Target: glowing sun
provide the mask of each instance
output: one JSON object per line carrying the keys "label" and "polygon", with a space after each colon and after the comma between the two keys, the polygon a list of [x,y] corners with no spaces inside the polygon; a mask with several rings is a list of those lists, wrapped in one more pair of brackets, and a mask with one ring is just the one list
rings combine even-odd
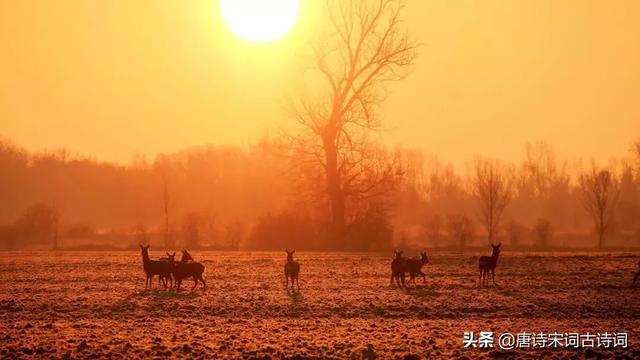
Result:
{"label": "glowing sun", "polygon": [[299,0],[221,0],[221,9],[224,20],[231,30],[238,36],[249,41],[260,42],[266,42],[276,40],[288,32],[297,21],[299,8]]}

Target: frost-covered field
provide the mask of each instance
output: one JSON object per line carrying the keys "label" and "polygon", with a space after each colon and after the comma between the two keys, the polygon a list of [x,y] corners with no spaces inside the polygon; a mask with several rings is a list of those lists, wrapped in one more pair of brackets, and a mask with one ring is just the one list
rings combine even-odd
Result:
{"label": "frost-covered field", "polygon": [[[406,290],[389,287],[389,265],[392,254],[296,253],[301,266],[301,293],[287,293],[283,287],[283,268],[285,253],[262,253],[191,252],[206,268],[207,290],[189,291],[193,282],[186,281],[186,290],[177,294],[156,289],[145,291],[140,252],[122,252],[0,253],[0,358],[50,357],[95,358],[153,358],[157,357],[202,358],[365,358],[375,355],[379,358],[424,358],[535,357],[556,358],[594,356],[640,358],[640,286],[635,288],[630,285],[638,258],[630,254],[538,255],[512,254],[504,248],[497,269],[497,286],[477,287],[477,254],[434,253],[425,268],[428,275],[426,285],[419,279],[417,287]],[[514,350],[510,351],[463,349],[463,331],[482,331],[497,332],[628,332],[630,348],[614,350]],[[162,254],[152,248],[151,257],[156,258]]]}

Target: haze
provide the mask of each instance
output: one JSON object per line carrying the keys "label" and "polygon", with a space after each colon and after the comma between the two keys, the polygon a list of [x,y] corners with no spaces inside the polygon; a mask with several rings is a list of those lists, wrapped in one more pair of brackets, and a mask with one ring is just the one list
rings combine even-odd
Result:
{"label": "haze", "polygon": [[[64,148],[102,160],[127,162],[135,156],[175,151],[189,146],[213,143],[245,144],[290,123],[282,104],[286,95],[297,91],[308,40],[322,19],[315,18],[314,4],[306,0],[301,7],[301,18],[293,31],[278,42],[257,45],[240,40],[223,25],[217,1],[192,1],[188,2],[70,1],[45,2],[0,0],[0,135],[32,150]],[[533,2],[467,1],[413,1],[405,13],[410,34],[424,44],[408,79],[391,87],[389,99],[383,106],[386,131],[379,136],[386,144],[420,148],[458,166],[477,154],[512,160],[523,158],[525,142],[543,140],[553,145],[560,158],[593,157],[602,160],[625,153],[639,128],[640,68],[640,25],[637,21],[640,3],[633,1],[537,1]]]}

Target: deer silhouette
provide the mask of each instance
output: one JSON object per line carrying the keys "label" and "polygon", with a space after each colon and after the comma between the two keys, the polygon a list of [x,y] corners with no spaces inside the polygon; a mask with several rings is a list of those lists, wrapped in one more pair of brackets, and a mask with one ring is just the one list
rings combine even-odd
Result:
{"label": "deer silhouette", "polygon": [[489,272],[491,272],[494,285],[495,283],[495,270],[500,252],[501,242],[497,246],[491,243],[492,251],[492,256],[482,256],[479,258],[480,284],[488,284]]}
{"label": "deer silhouette", "polygon": [[392,261],[391,266],[391,276],[390,285],[393,285],[395,279],[397,286],[405,286],[405,274],[406,268],[405,264],[407,259],[403,258],[403,251],[394,250],[395,257]]}
{"label": "deer silhouette", "polygon": [[297,289],[300,290],[299,284],[299,280],[300,264],[292,259],[295,252],[295,250],[290,251],[287,249],[285,249],[287,256],[287,261],[284,266],[285,282],[286,280],[285,288],[288,289],[289,283],[289,278],[291,281],[291,289],[294,290],[294,280],[297,285]]}
{"label": "deer silhouette", "polygon": [[422,271],[422,267],[429,262],[426,252],[421,252],[421,256],[420,259],[416,258],[412,258],[406,259],[404,265],[405,271],[409,273],[410,277],[409,281],[416,285],[415,280],[416,275],[421,275],[423,278],[423,280],[426,284],[426,275]]}
{"label": "deer silhouette", "polygon": [[166,253],[169,257],[169,263],[171,264],[171,268],[174,280],[174,287],[176,291],[180,291],[181,281],[190,277],[194,279],[194,284],[192,291],[197,287],[199,281],[203,284],[203,289],[206,289],[206,283],[202,275],[203,275],[205,268],[201,263],[195,262],[187,250],[182,250],[182,256],[180,262],[175,262],[175,252],[172,254]]}
{"label": "deer silhouette", "polygon": [[640,262],[639,260],[638,265],[639,269],[638,270],[635,274],[634,276],[633,283],[635,285],[638,278],[640,278]]}
{"label": "deer silhouette", "polygon": [[146,274],[146,279],[145,288],[148,288],[152,287],[153,276],[158,275],[159,277],[159,285],[160,285],[166,288],[167,284],[166,279],[171,277],[171,264],[167,261],[159,261],[151,260],[148,253],[150,245],[145,245],[147,246],[140,245],[142,255],[143,265],[143,269]]}

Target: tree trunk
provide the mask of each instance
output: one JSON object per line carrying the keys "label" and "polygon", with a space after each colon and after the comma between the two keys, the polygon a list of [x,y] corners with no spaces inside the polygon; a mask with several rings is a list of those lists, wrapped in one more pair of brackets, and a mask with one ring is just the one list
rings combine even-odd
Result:
{"label": "tree trunk", "polygon": [[341,188],[340,174],[338,170],[337,151],[332,137],[328,136],[323,142],[326,159],[327,190],[330,203],[332,220],[330,230],[333,244],[339,247],[344,247],[345,215],[345,209],[344,194]]}

